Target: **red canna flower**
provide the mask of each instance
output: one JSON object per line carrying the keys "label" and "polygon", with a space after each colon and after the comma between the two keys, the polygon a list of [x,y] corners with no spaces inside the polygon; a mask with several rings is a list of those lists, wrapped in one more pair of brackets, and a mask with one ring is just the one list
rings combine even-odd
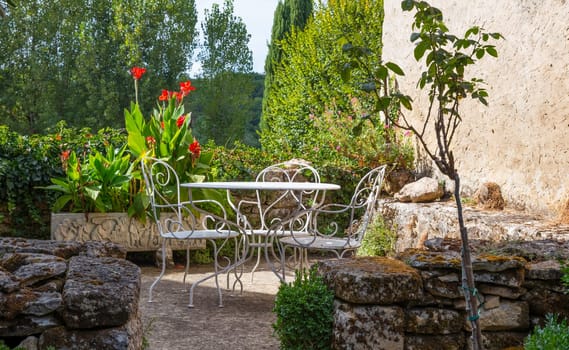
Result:
{"label": "red canna flower", "polygon": [[131,68],[130,73],[135,80],[139,80],[146,71],[146,68],[138,67],[137,68],[136,66]]}
{"label": "red canna flower", "polygon": [[178,118],[176,123],[178,128],[181,128],[185,121],[186,117],[186,115],[183,115]]}
{"label": "red canna flower", "polygon": [[171,96],[172,93],[170,91],[163,89],[161,95],[157,98],[161,101],[168,101]]}
{"label": "red canna flower", "polygon": [[164,121],[161,121],[160,124],[161,128],[164,129],[165,128]]}
{"label": "red canna flower", "polygon": [[189,152],[191,152],[194,158],[200,157],[199,156],[201,152],[201,147],[198,141],[194,138],[194,141],[189,146]]}
{"label": "red canna flower", "polygon": [[60,156],[62,161],[67,161],[69,157],[70,153],[70,151],[69,150],[65,150],[63,151],[62,151]]}
{"label": "red canna flower", "polygon": [[182,101],[184,96],[183,93],[179,92],[175,92],[177,91],[173,92],[172,91],[172,95],[177,98],[176,99],[176,100],[179,105]]}
{"label": "red canna flower", "polygon": [[146,139],[147,144],[151,147],[155,145],[156,141],[154,137],[152,136],[147,136]]}
{"label": "red canna flower", "polygon": [[180,91],[183,95],[184,96],[188,95],[190,92],[196,90],[196,88],[195,87],[191,85],[191,81],[187,80],[189,81],[184,82],[180,82]]}

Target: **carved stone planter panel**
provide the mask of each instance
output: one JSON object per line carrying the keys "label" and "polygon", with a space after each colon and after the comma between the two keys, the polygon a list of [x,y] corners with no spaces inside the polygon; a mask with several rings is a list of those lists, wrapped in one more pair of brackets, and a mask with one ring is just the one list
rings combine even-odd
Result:
{"label": "carved stone planter panel", "polygon": [[[52,213],[51,218],[51,239],[61,241],[108,241],[122,245],[126,250],[131,252],[140,251],[152,251],[161,248],[162,240],[159,234],[155,223],[148,220],[144,223],[136,219],[128,217],[127,213],[90,213],[86,215],[85,213]],[[200,249],[205,248],[205,240],[191,240],[187,241],[177,240],[170,240],[169,247],[173,250],[184,250],[189,243],[191,249]]]}

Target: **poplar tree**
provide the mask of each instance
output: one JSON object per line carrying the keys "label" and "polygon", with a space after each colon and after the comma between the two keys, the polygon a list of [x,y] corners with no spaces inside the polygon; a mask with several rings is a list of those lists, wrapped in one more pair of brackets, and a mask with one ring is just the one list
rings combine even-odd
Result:
{"label": "poplar tree", "polygon": [[204,39],[198,56],[200,60],[203,77],[202,101],[198,101],[202,110],[192,115],[192,124],[202,142],[209,139],[214,140],[216,144],[231,145],[235,140],[244,140],[248,124],[256,117],[251,113],[254,87],[252,72],[252,52],[248,47],[250,36],[242,19],[234,15],[233,0],[225,0],[222,8],[217,4],[213,4],[210,10],[205,9],[205,18],[201,26]]}

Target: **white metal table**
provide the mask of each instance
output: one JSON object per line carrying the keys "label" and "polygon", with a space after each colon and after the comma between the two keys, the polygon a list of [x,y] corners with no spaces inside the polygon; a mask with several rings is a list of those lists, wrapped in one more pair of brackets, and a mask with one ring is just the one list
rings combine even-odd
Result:
{"label": "white metal table", "polygon": [[[266,207],[272,207],[275,203],[266,204],[262,203],[260,193],[266,191],[279,191],[283,193],[278,196],[277,201],[290,194],[298,201],[298,209],[288,214],[288,217],[283,217],[279,218],[279,222],[284,222],[293,217],[297,211],[310,209],[305,206],[302,202],[302,198],[303,194],[311,193],[311,197],[319,199],[317,202],[310,203],[310,207],[318,207],[324,199],[326,190],[338,190],[342,187],[336,184],[327,183],[274,181],[263,182],[247,181],[229,181],[225,182],[206,182],[184,183],[180,186],[190,189],[218,189],[226,191],[228,202],[234,211],[237,217],[237,224],[243,228],[246,233],[251,237],[265,237],[264,242],[251,240],[247,240],[244,254],[248,256],[250,247],[254,247],[264,248],[267,262],[276,276],[283,281],[285,280],[284,264],[281,264],[281,273],[278,272],[270,260],[267,247],[273,242],[268,240],[273,226],[263,224],[262,228],[254,228],[241,210],[241,204],[245,202],[256,205],[261,216],[266,212]],[[243,200],[235,202],[232,197],[232,193],[237,191],[255,191],[256,199],[254,202]],[[257,266],[258,262],[253,269],[253,272]],[[264,217],[260,220],[264,223]]]}

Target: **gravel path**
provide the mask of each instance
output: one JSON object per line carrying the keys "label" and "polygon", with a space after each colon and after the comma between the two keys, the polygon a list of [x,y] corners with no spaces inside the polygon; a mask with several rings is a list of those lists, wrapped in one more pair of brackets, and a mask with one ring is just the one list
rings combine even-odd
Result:
{"label": "gravel path", "polygon": [[[279,282],[277,278],[271,271],[264,270],[256,272],[254,283],[250,282],[250,273],[244,275],[244,290],[242,294],[224,291],[223,296],[224,308],[219,308],[214,282],[210,280],[196,287],[194,297],[195,308],[188,308],[188,293],[184,289],[182,281],[183,271],[179,269],[168,270],[166,274],[153,291],[154,303],[148,303],[148,288],[159,273],[159,269],[152,267],[142,267],[141,308],[145,337],[149,345],[147,350],[210,349],[278,349],[280,343],[273,335],[272,324],[275,320],[275,315],[272,311],[275,295],[278,290]],[[191,266],[189,281],[193,282],[204,276],[205,272],[212,271],[212,266]]]}

